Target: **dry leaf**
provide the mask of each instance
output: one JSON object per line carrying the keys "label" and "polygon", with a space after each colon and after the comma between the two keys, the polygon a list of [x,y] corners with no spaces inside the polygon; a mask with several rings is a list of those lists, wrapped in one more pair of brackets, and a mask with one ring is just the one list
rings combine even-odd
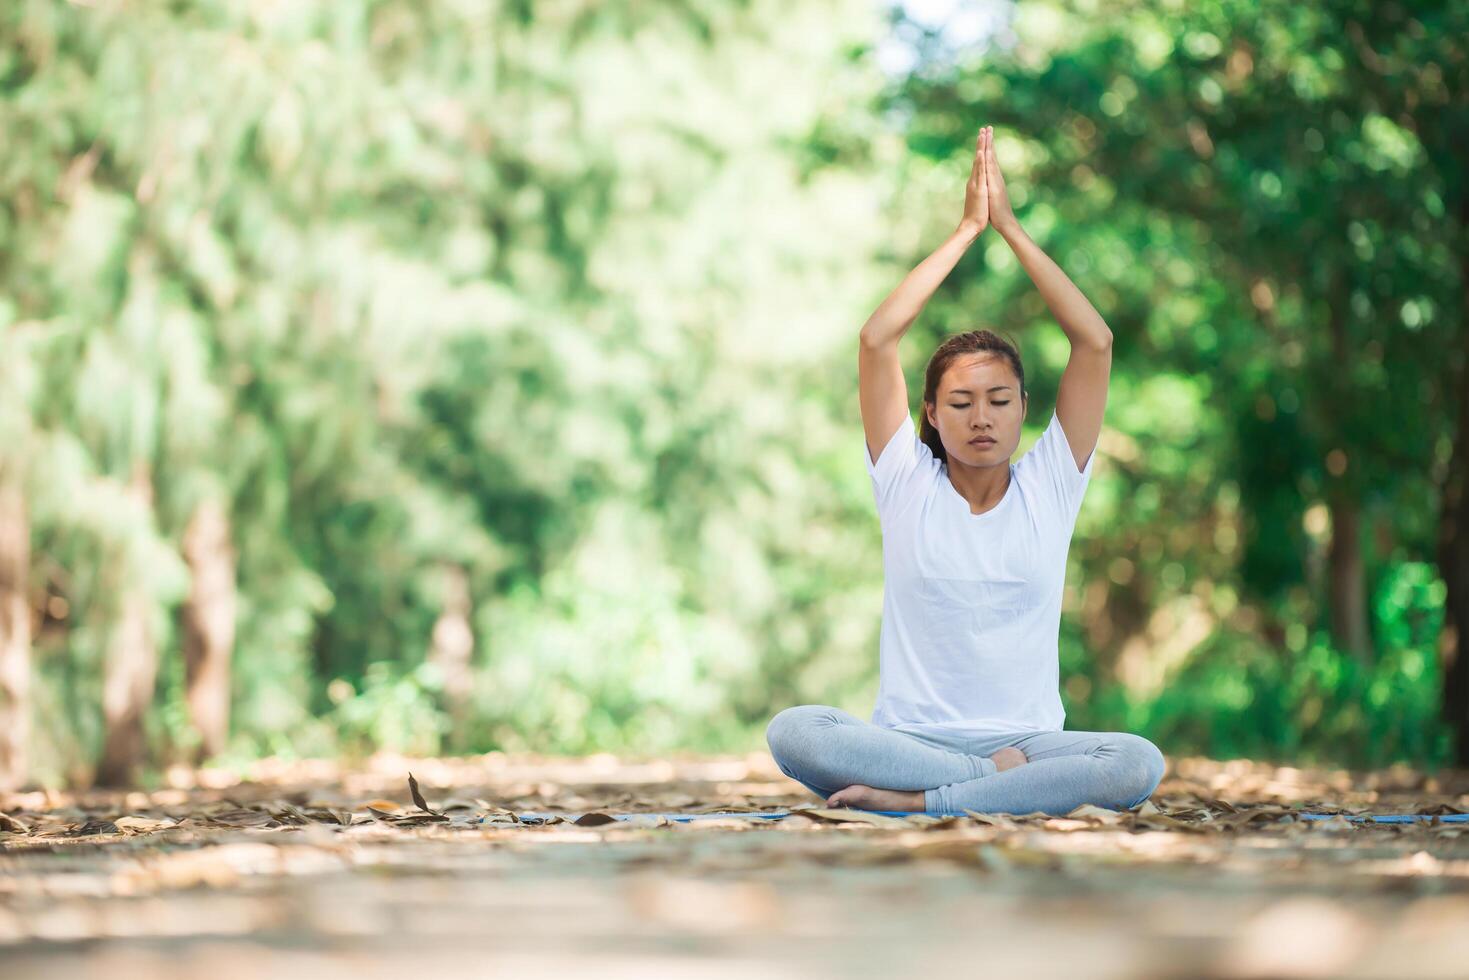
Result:
{"label": "dry leaf", "polygon": [[[620,825],[630,827],[669,827],[676,823],[661,813],[632,814],[618,821]],[[691,824],[710,821],[690,821]],[[722,822],[715,819],[716,823]]]}
{"label": "dry leaf", "polygon": [[298,807],[288,802],[280,802],[270,809],[273,816],[283,824],[304,825],[311,822],[311,818]]}
{"label": "dry leaf", "polygon": [[156,819],[132,815],[118,818],[114,823],[118,829],[139,833],[147,833],[172,827],[176,825],[174,821],[166,819]]}
{"label": "dry leaf", "polygon": [[923,813],[916,813],[907,818],[908,822],[918,824],[926,830],[937,830],[949,828],[958,824],[962,818],[953,814],[938,815]]}
{"label": "dry leaf", "polygon": [[387,821],[399,827],[413,827],[431,824],[447,824],[451,822],[451,818],[444,814],[426,813],[418,813],[400,816]]}
{"label": "dry leaf", "polygon": [[480,816],[479,823],[483,825],[512,826],[522,823],[517,815],[513,814],[485,814]]}
{"label": "dry leaf", "polygon": [[1469,813],[1469,809],[1456,805],[1444,802],[1433,805],[1418,808],[1415,812],[1419,814],[1433,814],[1437,815],[1452,814],[1460,814]]}
{"label": "dry leaf", "polygon": [[79,826],[62,832],[61,836],[70,837],[77,837],[119,833],[118,827],[112,821],[103,819],[91,819]]}
{"label": "dry leaf", "polygon": [[672,820],[672,826],[680,829],[698,831],[722,830],[747,831],[766,821],[755,821],[736,815],[731,815],[720,817],[713,817],[684,821]]}
{"label": "dry leaf", "polygon": [[417,782],[410,771],[408,778],[410,793],[414,802],[419,808],[427,813],[435,815],[443,815],[436,811],[432,810],[427,804],[419,789]]}
{"label": "dry leaf", "polygon": [[1341,814],[1337,814],[1325,820],[1305,821],[1305,823],[1319,829],[1334,831],[1351,831],[1356,829],[1358,825]]}
{"label": "dry leaf", "polygon": [[854,823],[865,823],[887,827],[895,826],[905,822],[905,818],[890,816],[854,808],[817,808],[793,811],[814,820],[837,823],[849,822]]}
{"label": "dry leaf", "polygon": [[261,811],[242,808],[234,808],[211,816],[209,820],[214,823],[239,828],[264,827],[276,821],[274,817],[269,813]]}
{"label": "dry leaf", "polygon": [[1063,817],[1054,817],[1045,821],[1044,825],[1047,830],[1053,830],[1067,832],[1093,829],[1096,825],[1084,819],[1075,819]]}
{"label": "dry leaf", "polygon": [[1075,819],[1088,819],[1095,820],[1108,825],[1116,825],[1121,823],[1123,816],[1121,812],[1104,808],[1090,804],[1082,804],[1066,814],[1067,817]]}
{"label": "dry leaf", "polygon": [[617,822],[616,818],[603,812],[592,811],[584,814],[576,819],[573,823],[578,826],[599,826]]}
{"label": "dry leaf", "polygon": [[1019,825],[1013,820],[1005,816],[974,811],[966,808],[964,812],[970,817],[980,823],[1008,830],[1017,830]]}
{"label": "dry leaf", "polygon": [[1137,816],[1132,824],[1136,827],[1160,830],[1173,830],[1194,833],[1207,833],[1207,829],[1203,826],[1183,822],[1161,812],[1155,811],[1149,814]]}

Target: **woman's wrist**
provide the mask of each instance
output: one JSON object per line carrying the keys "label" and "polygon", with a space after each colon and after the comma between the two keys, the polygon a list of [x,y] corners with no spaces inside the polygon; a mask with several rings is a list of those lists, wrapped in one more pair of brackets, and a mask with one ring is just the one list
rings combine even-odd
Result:
{"label": "woman's wrist", "polygon": [[977,222],[967,219],[961,221],[955,231],[955,235],[963,238],[966,244],[970,243],[978,237],[983,232],[983,227]]}
{"label": "woman's wrist", "polygon": [[994,228],[1007,242],[1014,238],[1025,234],[1017,219],[1012,221],[999,223],[991,222]]}

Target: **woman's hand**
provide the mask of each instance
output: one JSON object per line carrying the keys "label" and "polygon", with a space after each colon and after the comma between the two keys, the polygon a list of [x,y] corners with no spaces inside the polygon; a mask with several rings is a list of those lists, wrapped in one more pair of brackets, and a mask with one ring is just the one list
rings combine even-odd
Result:
{"label": "woman's hand", "polygon": [[1018,228],[1018,223],[1013,213],[999,165],[994,153],[992,137],[993,133],[992,127],[986,127],[982,132],[982,150],[984,158],[985,194],[987,201],[987,215],[990,222],[1002,236],[1014,228]]}
{"label": "woman's hand", "polygon": [[966,192],[964,209],[959,228],[969,230],[974,236],[978,236],[988,225],[990,215],[985,173],[986,157],[984,150],[986,128],[982,128],[976,142],[976,147],[970,175],[966,184]]}

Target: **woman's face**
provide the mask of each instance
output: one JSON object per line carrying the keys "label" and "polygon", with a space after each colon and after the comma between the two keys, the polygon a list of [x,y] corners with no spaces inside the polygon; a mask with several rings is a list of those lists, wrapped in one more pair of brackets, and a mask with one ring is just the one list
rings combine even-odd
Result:
{"label": "woman's face", "polygon": [[[997,354],[981,353],[956,357],[939,381],[936,404],[923,406],[949,457],[971,466],[982,467],[1008,463],[1018,446],[1025,409],[1019,390],[1019,382],[1006,357]],[[975,442],[976,437],[990,437],[994,442]]]}

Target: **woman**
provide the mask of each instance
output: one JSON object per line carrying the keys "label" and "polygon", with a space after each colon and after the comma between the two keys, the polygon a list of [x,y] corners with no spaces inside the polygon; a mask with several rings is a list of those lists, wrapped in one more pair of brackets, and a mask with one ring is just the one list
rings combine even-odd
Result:
{"label": "woman", "polygon": [[[945,243],[915,268],[863,326],[859,354],[860,398],[871,476],[883,538],[885,584],[878,697],[871,723],[834,707],[807,705],[783,709],[769,724],[766,737],[779,768],[833,805],[888,811],[1066,813],[1083,803],[1130,809],[1149,797],[1164,774],[1164,757],[1150,741],[1129,733],[1063,731],[1057,650],[1061,598],[1070,539],[1089,478],[1107,396],[1112,336],[1109,327],[1071,281],[1022,230],[1013,214],[992,145],[992,127],[980,131],[961,223]],[[938,348],[926,368],[922,428],[915,434],[897,344],[938,285],[988,224],[1009,244],[1072,343],[1053,416],[1034,447],[1012,464],[1029,403],[1022,366],[1015,348],[987,330],[951,337]]]}

